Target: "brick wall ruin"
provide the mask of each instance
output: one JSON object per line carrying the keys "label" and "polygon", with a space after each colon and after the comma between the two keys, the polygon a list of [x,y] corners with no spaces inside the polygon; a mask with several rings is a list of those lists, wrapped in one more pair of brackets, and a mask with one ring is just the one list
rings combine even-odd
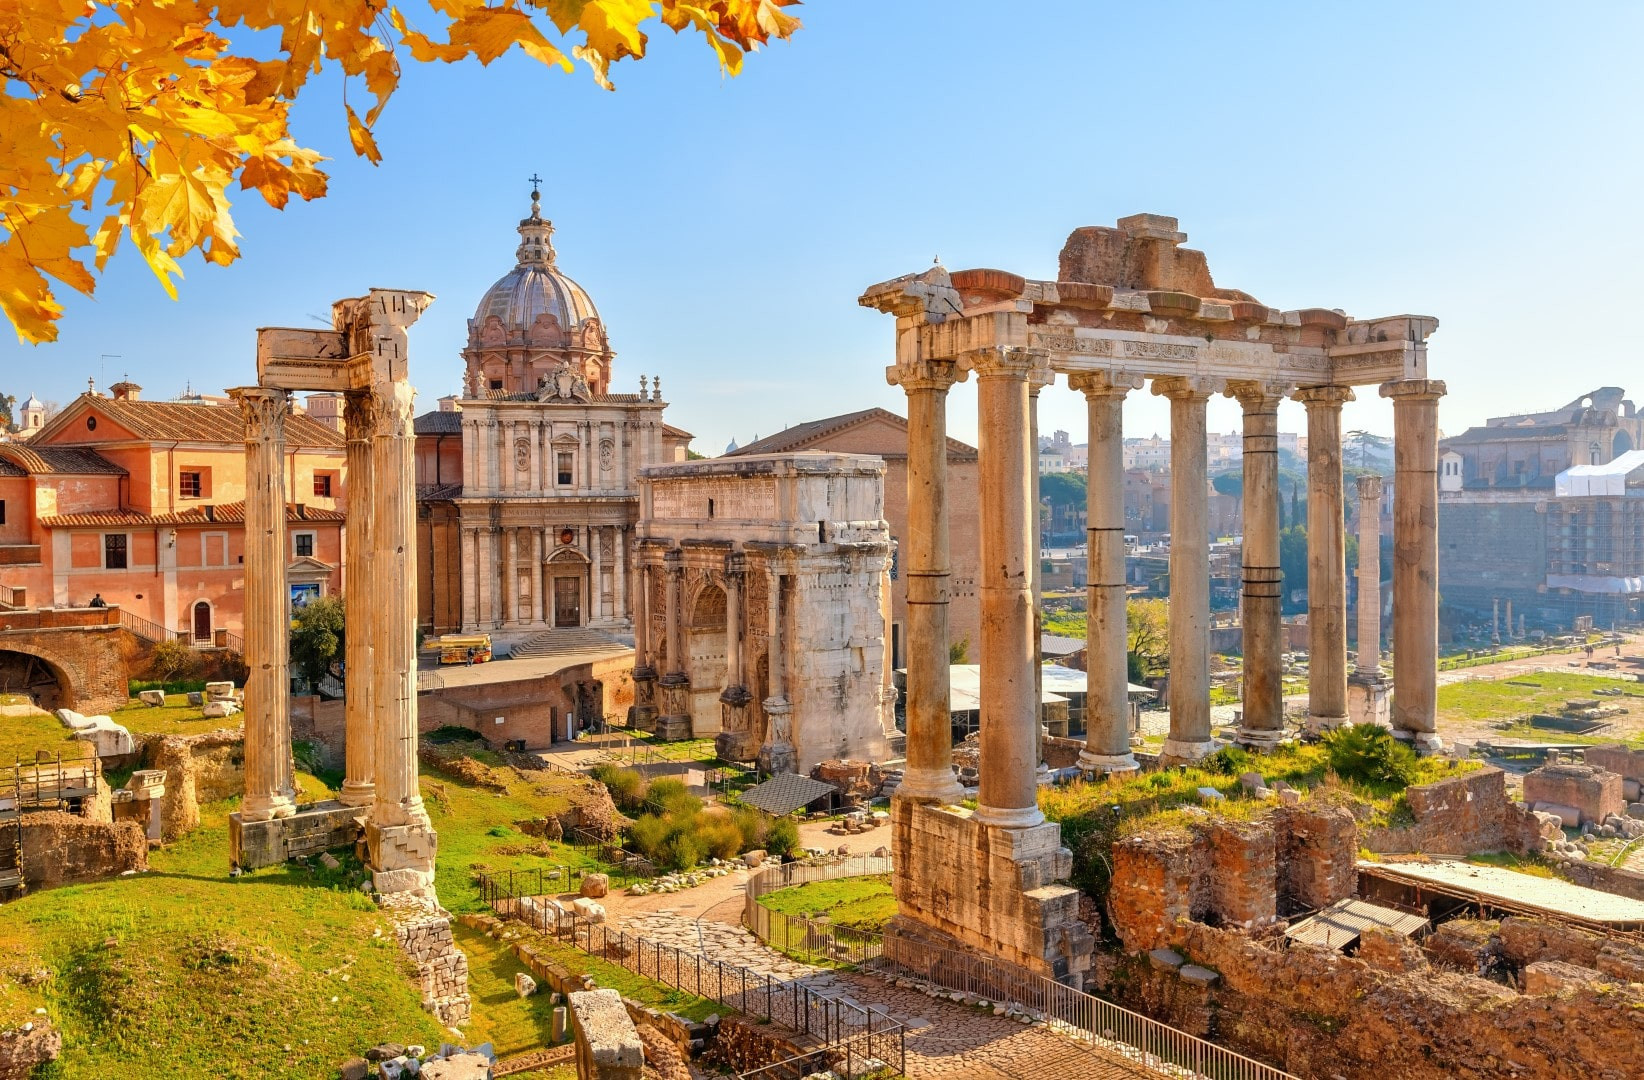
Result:
{"label": "brick wall ruin", "polygon": [[1623,814],[1627,808],[1623,792],[1623,778],[1620,774],[1589,764],[1549,764],[1531,771],[1523,779],[1523,802],[1533,809],[1543,809],[1564,817],[1566,826],[1579,823],[1569,819],[1568,810],[1576,810],[1580,823],[1603,823],[1609,816]]}
{"label": "brick wall ruin", "polygon": [[143,827],[134,822],[94,821],[58,810],[27,813],[21,817],[24,880],[31,887],[50,886],[103,879],[131,871],[147,870],[148,843]]}
{"label": "brick wall ruin", "polygon": [[199,825],[199,805],[242,794],[244,789],[243,756],[243,734],[238,730],[222,730],[196,735],[140,735],[144,767],[166,771],[166,793],[161,802],[162,837],[168,842],[176,839]]}
{"label": "brick wall ruin", "polygon": [[1355,893],[1357,841],[1353,818],[1346,809],[1319,804],[1277,807],[1259,821],[1243,822],[1209,817],[1185,827],[1172,827],[1129,837],[1114,844],[1109,909],[1117,936],[1131,950],[1157,949],[1174,938],[1179,920],[1254,926],[1274,921],[1276,915],[1316,909]]}
{"label": "brick wall ruin", "polygon": [[1404,794],[1416,823],[1404,828],[1364,828],[1359,842],[1372,851],[1383,853],[1417,853],[1457,855],[1496,851],[1524,854],[1539,850],[1542,844],[1539,822],[1529,810],[1508,797],[1502,770],[1490,767],[1428,784],[1409,787]]}

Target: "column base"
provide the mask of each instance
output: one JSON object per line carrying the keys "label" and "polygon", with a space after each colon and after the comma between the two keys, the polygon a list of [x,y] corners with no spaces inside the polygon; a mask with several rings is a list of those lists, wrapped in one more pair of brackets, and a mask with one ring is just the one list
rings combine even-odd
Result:
{"label": "column base", "polygon": [[752,729],[747,707],[752,700],[752,695],[746,688],[739,685],[726,686],[720,696],[721,708],[721,731],[715,735],[716,754],[723,760],[744,762],[755,760],[759,745],[758,735]]}
{"label": "column base", "polygon": [[1350,721],[1355,724],[1369,723],[1386,728],[1391,728],[1390,687],[1389,681],[1381,677],[1362,676],[1355,674],[1348,682],[1348,711]]}
{"label": "column base", "polygon": [[958,805],[966,797],[950,765],[947,769],[924,770],[905,769],[900,785],[896,788],[895,797],[919,803],[932,803],[940,805]]}
{"label": "column base", "polygon": [[768,743],[760,748],[756,757],[758,768],[762,771],[773,775],[798,772],[797,750],[791,743]]}
{"label": "column base", "polygon": [[1412,731],[1404,729],[1394,728],[1392,733],[1394,738],[1409,743],[1418,755],[1427,756],[1443,752],[1446,746],[1436,732],[1422,731]]}
{"label": "column base", "polygon": [[1309,713],[1305,721],[1305,726],[1308,731],[1315,733],[1323,733],[1348,725],[1349,719],[1345,716],[1329,716],[1317,715]]}
{"label": "column base", "polygon": [[1241,727],[1236,730],[1233,741],[1235,745],[1249,749],[1261,751],[1273,749],[1291,741],[1286,731],[1261,728]]}
{"label": "column base", "polygon": [[339,793],[337,801],[346,806],[357,807],[368,807],[375,801],[375,787],[374,782],[345,781]]}
{"label": "column base", "polygon": [[1214,739],[1207,738],[1200,740],[1179,740],[1173,737],[1166,740],[1159,759],[1161,764],[1190,764],[1195,763],[1215,752],[1219,747]]}
{"label": "column base", "polygon": [[260,796],[245,796],[239,812],[242,820],[248,822],[256,822],[287,818],[297,813],[293,793],[279,793],[274,795]]}
{"label": "column base", "polygon": [[396,825],[382,825],[369,820],[366,824],[367,862],[373,873],[373,886],[380,894],[405,893],[434,898],[435,858],[437,850],[437,834],[430,824],[424,822]]}
{"label": "column base", "polygon": [[634,705],[629,712],[629,726],[635,730],[648,733],[655,732],[658,720],[658,711],[654,704]]}
{"label": "column base", "polygon": [[1093,753],[1087,749],[1080,753],[1077,762],[1078,767],[1088,773],[1098,772],[1111,775],[1139,771],[1139,766],[1133,754],[1128,752],[1116,755],[1099,754]]}
{"label": "column base", "polygon": [[1013,808],[999,808],[979,805],[972,817],[977,823],[995,828],[1012,829],[1023,829],[1045,824],[1045,818],[1037,806]]}

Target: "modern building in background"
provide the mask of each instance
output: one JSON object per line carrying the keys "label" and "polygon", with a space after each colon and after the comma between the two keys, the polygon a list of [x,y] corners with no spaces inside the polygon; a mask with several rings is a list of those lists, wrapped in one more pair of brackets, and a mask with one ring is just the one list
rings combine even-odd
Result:
{"label": "modern building in background", "polygon": [[1620,387],[1601,387],[1552,411],[1497,417],[1440,443],[1440,595],[1453,620],[1495,624],[1501,637],[1516,633],[1520,621],[1528,628],[1569,628],[1579,616],[1591,616],[1600,627],[1644,618],[1644,418]]}

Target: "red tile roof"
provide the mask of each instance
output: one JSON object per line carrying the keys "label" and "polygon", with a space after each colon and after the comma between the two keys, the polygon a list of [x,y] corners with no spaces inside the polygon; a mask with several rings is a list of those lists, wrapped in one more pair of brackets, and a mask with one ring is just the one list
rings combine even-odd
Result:
{"label": "red tile roof", "polygon": [[[108,527],[200,526],[218,524],[243,524],[245,520],[245,502],[209,504],[174,513],[148,514],[132,510],[101,511],[42,517],[39,522],[46,528]],[[287,504],[287,523],[340,523],[346,520],[345,513],[296,503]]]}
{"label": "red tile roof", "polygon": [[[240,410],[232,406],[119,399],[82,394],[60,416],[68,414],[82,406],[101,414],[145,440],[244,444],[245,426]],[[345,445],[340,433],[306,415],[290,414],[285,419],[285,440],[290,448],[341,448]],[[55,419],[46,429],[55,427]]]}
{"label": "red tile roof", "polygon": [[126,470],[91,450],[77,447],[43,446],[27,443],[8,442],[0,444],[0,458],[7,459],[30,474],[38,475],[53,474],[86,475],[93,474],[124,475]]}

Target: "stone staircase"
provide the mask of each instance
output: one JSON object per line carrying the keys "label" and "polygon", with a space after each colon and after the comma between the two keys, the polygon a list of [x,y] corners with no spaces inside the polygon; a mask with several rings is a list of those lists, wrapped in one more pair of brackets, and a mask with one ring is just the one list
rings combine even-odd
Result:
{"label": "stone staircase", "polygon": [[591,651],[621,651],[632,647],[612,635],[596,628],[583,627],[541,631],[515,644],[509,655],[509,659],[538,659]]}

